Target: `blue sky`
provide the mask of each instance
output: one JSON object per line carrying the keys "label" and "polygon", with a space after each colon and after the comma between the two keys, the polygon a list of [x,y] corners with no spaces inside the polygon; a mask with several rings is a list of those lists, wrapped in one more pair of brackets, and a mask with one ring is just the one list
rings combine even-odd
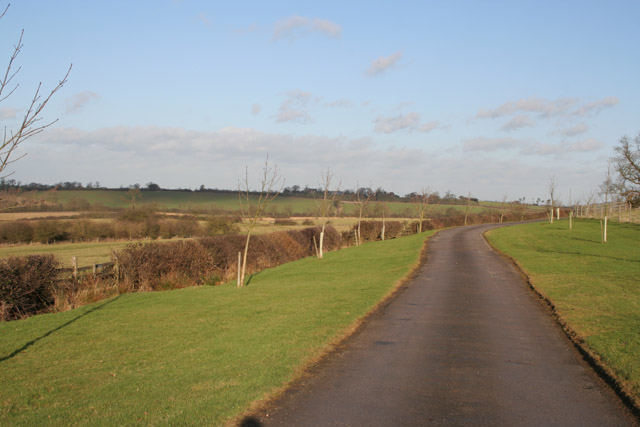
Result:
{"label": "blue sky", "polygon": [[52,128],[23,144],[28,156],[11,166],[12,177],[23,182],[96,181],[111,187],[152,181],[166,187],[235,187],[245,168],[259,168],[266,155],[278,165],[288,185],[317,185],[321,172],[329,166],[344,189],[367,184],[403,194],[425,187],[488,199],[545,197],[548,178],[555,174],[563,200],[589,193],[603,180],[607,161],[620,137],[640,133],[640,85],[638,81],[640,31],[635,21],[640,14],[639,2],[462,2],[342,2],[174,1],[99,2],[51,1],[14,1],[0,24],[0,55],[7,60],[22,28],[25,32],[18,91],[0,104],[0,125],[13,130],[38,82],[51,89],[73,62],[68,84],[54,98],[45,113],[45,120],[60,119]]}

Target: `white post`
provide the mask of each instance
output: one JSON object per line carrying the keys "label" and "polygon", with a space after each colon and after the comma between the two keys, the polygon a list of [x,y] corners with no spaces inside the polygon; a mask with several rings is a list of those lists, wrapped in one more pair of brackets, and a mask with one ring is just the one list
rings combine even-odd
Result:
{"label": "white post", "polygon": [[603,239],[605,244],[607,241],[607,221],[608,219],[606,215],[604,218],[604,237]]}
{"label": "white post", "polygon": [[572,223],[573,215],[573,211],[570,211],[569,216],[569,229],[572,230]]}
{"label": "white post", "polygon": [[558,221],[560,218],[560,208],[556,208],[557,216]]}
{"label": "white post", "polygon": [[73,277],[76,281],[77,280],[78,272],[78,268],[77,257],[75,256],[72,257],[73,276]]}

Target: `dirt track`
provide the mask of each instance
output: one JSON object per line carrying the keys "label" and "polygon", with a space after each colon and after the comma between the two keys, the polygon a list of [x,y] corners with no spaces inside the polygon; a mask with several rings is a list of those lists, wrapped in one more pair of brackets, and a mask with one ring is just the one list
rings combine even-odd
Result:
{"label": "dirt track", "polygon": [[633,421],[615,397],[579,358],[576,352],[548,312],[510,264],[491,249],[482,237],[482,232],[494,226],[477,226],[443,231],[431,239],[426,263],[417,278],[340,351],[330,357],[310,377],[294,387],[280,400],[244,425],[291,426],[388,426],[433,425],[567,426],[607,426],[632,425]]}

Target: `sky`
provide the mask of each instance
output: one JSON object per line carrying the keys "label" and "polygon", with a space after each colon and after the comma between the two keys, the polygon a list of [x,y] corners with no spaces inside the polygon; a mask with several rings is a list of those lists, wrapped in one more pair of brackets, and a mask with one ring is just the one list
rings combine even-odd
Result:
{"label": "sky", "polygon": [[0,101],[0,124],[8,133],[16,129],[40,81],[45,93],[53,88],[73,63],[68,81],[45,108],[41,124],[58,120],[41,134],[26,141],[17,155],[28,154],[2,172],[23,183],[98,182],[103,186],[116,187],[153,182],[167,188],[236,188],[248,168],[251,184],[256,188],[266,158],[279,169],[287,185],[318,187],[322,172],[329,169],[343,190],[366,186],[404,194],[425,188],[488,200],[548,198],[548,182],[554,175],[563,202],[583,198],[604,180],[608,160],[620,138],[640,133],[640,54],[639,1],[321,1],[216,1],[176,0],[91,2],[70,0],[14,1],[0,23],[0,63],[4,68],[24,28],[23,47],[15,63],[21,67],[14,81],[20,84],[10,98]]}

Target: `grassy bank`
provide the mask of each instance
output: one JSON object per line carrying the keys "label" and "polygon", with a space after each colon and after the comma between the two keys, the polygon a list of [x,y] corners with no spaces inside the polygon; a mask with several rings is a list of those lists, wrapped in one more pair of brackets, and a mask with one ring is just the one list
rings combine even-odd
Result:
{"label": "grassy bank", "polygon": [[165,424],[216,425],[244,411],[254,400],[263,398],[294,377],[304,365],[316,357],[387,294],[416,263],[426,234],[388,241],[371,243],[327,254],[324,260],[308,258],[256,274],[247,287],[239,289],[232,285],[191,288],[173,291],[124,295],[71,311],[0,324],[0,425],[108,425],[129,424],[150,425]]}
{"label": "grassy bank", "polygon": [[567,220],[555,224],[537,223],[492,230],[487,236],[490,242],[500,250],[514,258],[529,276],[535,288],[553,303],[559,316],[577,334],[579,339],[621,380],[625,389],[638,404],[640,400],[640,304],[640,285],[638,279],[640,268],[640,225],[610,223],[608,243],[601,243],[599,221],[591,220],[574,221],[573,230],[569,231]]}

